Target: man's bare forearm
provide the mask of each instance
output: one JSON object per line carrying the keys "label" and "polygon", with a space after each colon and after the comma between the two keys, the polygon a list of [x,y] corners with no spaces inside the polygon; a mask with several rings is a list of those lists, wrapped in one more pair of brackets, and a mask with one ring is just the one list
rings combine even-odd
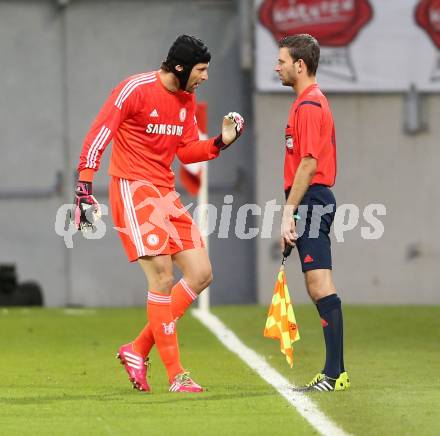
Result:
{"label": "man's bare forearm", "polygon": [[314,175],[316,171],[316,160],[312,158],[308,158],[302,160],[296,172],[292,187],[288,198],[286,202],[286,206],[293,211],[298,207],[306,192],[310,185]]}

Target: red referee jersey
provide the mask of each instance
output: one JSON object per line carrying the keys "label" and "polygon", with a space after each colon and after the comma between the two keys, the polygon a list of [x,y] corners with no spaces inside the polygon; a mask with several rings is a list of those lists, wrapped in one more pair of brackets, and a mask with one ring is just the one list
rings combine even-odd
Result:
{"label": "red referee jersey", "polygon": [[194,94],[183,91],[171,92],[166,89],[160,80],[158,72],[151,72],[130,77],[120,83],[113,91],[102,107],[85,138],[77,171],[88,169],[99,170],[101,155],[113,138],[113,144],[109,170],[109,175],[130,180],[148,180],[156,186],[174,188],[174,174],[170,167],[176,154],[183,163],[189,163],[213,159],[219,155],[219,149],[213,145],[214,139],[199,140],[198,128],[195,116],[196,103]]}
{"label": "red referee jersey", "polygon": [[310,156],[317,160],[317,170],[310,184],[322,184],[328,186],[334,186],[336,175],[336,144],[334,122],[328,102],[317,84],[313,84],[304,90],[298,97],[291,108],[285,133],[286,145],[284,169],[284,190],[292,186],[297,169],[303,157]]}

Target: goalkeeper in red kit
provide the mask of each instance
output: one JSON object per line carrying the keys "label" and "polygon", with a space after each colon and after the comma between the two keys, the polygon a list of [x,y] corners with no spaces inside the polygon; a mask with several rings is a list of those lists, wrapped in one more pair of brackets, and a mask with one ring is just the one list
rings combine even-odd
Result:
{"label": "goalkeeper in red kit", "polygon": [[[208,79],[208,69],[211,56],[205,44],[193,36],[181,35],[174,42],[159,70],[129,77],[117,86],[104,104],[85,138],[78,168],[79,177],[76,188],[73,218],[79,229],[86,230],[93,226],[93,222],[99,215],[99,205],[93,196],[92,185],[95,172],[99,169],[102,154],[112,139],[113,144],[109,170],[110,177],[109,198],[113,219],[129,261],[138,261],[148,280],[147,303],[148,323],[133,341],[118,348],[118,357],[125,368],[134,387],[141,391],[149,391],[146,362],[154,343],[167,371],[171,392],[201,392],[203,388],[192,380],[181,364],[177,336],[177,321],[197,297],[212,282],[212,271],[208,255],[199,232],[189,213],[185,210],[174,187],[174,176],[171,165],[176,155],[182,163],[206,161],[215,158],[238,138],[244,127],[243,117],[233,111],[224,117],[221,132],[217,137],[199,141],[197,122],[195,118],[196,102],[194,93],[200,84]],[[183,272],[183,278],[175,284],[173,274],[173,263]]]}

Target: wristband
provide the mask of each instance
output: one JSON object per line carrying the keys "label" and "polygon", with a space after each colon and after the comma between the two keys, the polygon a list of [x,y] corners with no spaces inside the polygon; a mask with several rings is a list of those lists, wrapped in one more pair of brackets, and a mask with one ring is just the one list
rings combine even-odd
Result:
{"label": "wristband", "polygon": [[228,145],[223,142],[222,138],[222,134],[221,134],[217,136],[214,141],[214,145],[221,150],[223,150],[227,148],[230,144]]}

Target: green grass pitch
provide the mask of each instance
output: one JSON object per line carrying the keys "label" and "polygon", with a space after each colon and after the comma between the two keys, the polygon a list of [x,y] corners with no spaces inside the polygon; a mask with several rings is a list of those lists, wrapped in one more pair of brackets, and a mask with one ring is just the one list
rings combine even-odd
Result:
{"label": "green grass pitch", "polygon": [[[122,367],[114,357],[117,347],[134,337],[144,322],[144,309],[0,309],[0,435],[108,435],[125,433],[145,435],[219,435],[315,434],[311,426],[282,398],[233,354],[224,349],[214,336],[188,314],[178,323],[183,364],[189,369],[196,380],[208,389],[204,394],[168,394],[166,375],[155,351],[149,381],[154,392],[150,395],[132,390]],[[352,382],[351,391],[312,396],[322,411],[346,431],[353,434],[401,435],[406,434],[435,435],[440,434],[437,412],[440,401],[440,307],[350,307],[345,309],[346,359]],[[311,305],[294,307],[302,338],[296,345],[294,369],[290,369],[279,352],[278,343],[262,337],[267,308],[255,306],[233,306],[215,308],[214,312],[249,346],[264,356],[281,373],[297,383],[307,381],[321,368],[323,357],[322,331],[314,310]]]}

